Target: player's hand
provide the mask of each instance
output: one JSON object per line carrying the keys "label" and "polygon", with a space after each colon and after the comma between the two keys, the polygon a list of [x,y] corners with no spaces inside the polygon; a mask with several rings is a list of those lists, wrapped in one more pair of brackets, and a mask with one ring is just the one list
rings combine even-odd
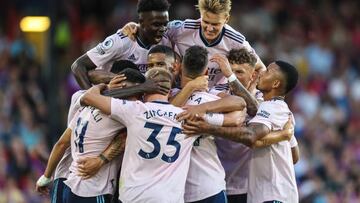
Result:
{"label": "player's hand", "polygon": [[49,194],[49,190],[48,185],[52,182],[51,179],[52,178],[48,178],[43,175],[37,180],[35,190],[42,195],[47,195]]}
{"label": "player's hand", "polygon": [[99,94],[108,87],[107,86],[107,85],[103,83],[100,84],[92,86],[90,89],[88,89],[86,93],[89,94]]}
{"label": "player's hand", "polygon": [[136,23],[134,22],[130,22],[128,23],[122,28],[120,30],[123,34],[127,36],[133,41],[135,41],[135,38],[138,26],[140,26]]}
{"label": "player's hand", "polygon": [[208,76],[204,75],[202,76],[200,76],[196,78],[188,83],[194,91],[207,91],[208,89]]}
{"label": "player's hand", "polygon": [[225,77],[230,77],[233,73],[230,64],[228,60],[225,55],[219,54],[214,54],[210,60],[211,62],[215,62],[215,63],[219,64],[219,66],[222,72]]}
{"label": "player's hand", "polygon": [[190,136],[197,135],[205,133],[208,133],[211,126],[205,120],[202,116],[196,115],[194,119],[188,119],[183,122],[182,127],[182,132],[187,135]]}
{"label": "player's hand", "polygon": [[166,80],[162,80],[156,81],[152,79],[147,79],[142,85],[144,89],[144,93],[158,93],[163,95],[167,95],[168,94],[170,90],[167,86],[163,84],[164,82],[168,83],[170,81]]}
{"label": "player's hand", "polygon": [[87,157],[85,158],[81,158],[77,161],[78,165],[78,175],[82,177],[82,179],[86,179],[90,178],[96,174],[104,164],[105,164],[103,160],[102,160],[98,157]]}
{"label": "player's hand", "polygon": [[294,122],[292,116],[289,116],[289,118],[285,125],[284,124],[283,130],[286,130],[287,131],[286,136],[289,141],[294,134]]}
{"label": "player's hand", "polygon": [[206,108],[205,110],[204,105],[190,105],[182,107],[184,110],[184,111],[177,115],[176,119],[180,122],[184,120],[194,120],[198,117],[204,117],[204,116],[206,112]]}
{"label": "player's hand", "polygon": [[120,75],[115,76],[109,83],[107,87],[109,89],[119,88],[123,88],[127,86],[125,85],[127,84],[121,83],[126,80],[126,76],[124,74],[120,74]]}

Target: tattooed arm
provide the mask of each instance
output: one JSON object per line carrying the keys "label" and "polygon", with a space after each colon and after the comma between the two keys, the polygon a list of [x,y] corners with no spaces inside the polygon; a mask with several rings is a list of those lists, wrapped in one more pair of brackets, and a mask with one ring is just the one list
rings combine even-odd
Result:
{"label": "tattooed arm", "polygon": [[214,62],[218,63],[221,70],[225,77],[229,78],[231,76],[235,77],[233,81],[229,81],[230,88],[234,95],[241,97],[245,100],[247,107],[247,112],[250,116],[254,116],[256,114],[258,106],[258,102],[255,97],[251,95],[251,94],[241,83],[233,74],[230,64],[227,58],[224,56],[220,54],[215,54],[211,59],[212,62]]}
{"label": "tattooed arm", "polygon": [[232,127],[224,127],[214,126],[207,123],[202,117],[198,117],[197,119],[193,120],[186,120],[183,125],[183,132],[188,135],[206,134],[210,134],[216,136],[222,137],[233,141],[242,143],[247,146],[252,147],[254,146],[256,141],[262,138],[269,133],[270,133],[270,129],[266,125],[258,123],[252,123],[248,126]]}

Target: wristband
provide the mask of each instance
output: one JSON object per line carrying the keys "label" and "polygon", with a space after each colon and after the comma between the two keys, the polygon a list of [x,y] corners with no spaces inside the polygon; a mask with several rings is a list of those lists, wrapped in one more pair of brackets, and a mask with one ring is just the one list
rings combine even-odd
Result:
{"label": "wristband", "polygon": [[104,161],[105,164],[109,163],[109,161],[102,153],[101,155],[100,153],[99,158]]}
{"label": "wristband", "polygon": [[228,80],[228,82],[232,82],[236,80],[237,80],[237,78],[235,74],[233,73],[227,78]]}
{"label": "wristband", "polygon": [[204,115],[204,120],[211,125],[220,126],[222,126],[224,121],[224,115],[219,113],[208,113]]}
{"label": "wristband", "polygon": [[38,180],[36,184],[40,187],[42,187],[46,186],[51,183],[51,178],[48,178],[43,175],[38,179]]}

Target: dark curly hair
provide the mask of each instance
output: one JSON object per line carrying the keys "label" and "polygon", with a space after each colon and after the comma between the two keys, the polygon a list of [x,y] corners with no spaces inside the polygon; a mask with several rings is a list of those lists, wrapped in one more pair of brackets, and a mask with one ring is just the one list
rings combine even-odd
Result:
{"label": "dark curly hair", "polygon": [[160,11],[158,12],[168,11],[170,6],[169,2],[166,0],[139,0],[137,6],[137,11],[138,13],[150,11]]}
{"label": "dark curly hair", "polygon": [[235,64],[242,64],[247,63],[251,65],[254,68],[257,61],[257,59],[255,55],[251,53],[245,48],[240,48],[242,49],[231,49],[228,55],[228,59],[230,63]]}

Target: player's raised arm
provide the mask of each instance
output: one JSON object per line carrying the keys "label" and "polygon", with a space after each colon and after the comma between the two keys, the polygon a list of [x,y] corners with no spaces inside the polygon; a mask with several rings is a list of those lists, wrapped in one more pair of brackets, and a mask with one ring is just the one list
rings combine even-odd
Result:
{"label": "player's raised arm", "polygon": [[222,72],[227,79],[228,77],[229,84],[231,89],[233,93],[234,94],[241,97],[245,100],[247,107],[247,111],[250,116],[254,116],[256,114],[258,106],[258,102],[256,99],[237,78],[235,74],[233,73],[229,62],[227,58],[223,55],[219,54],[215,54],[210,60],[210,61],[218,63]]}
{"label": "player's raised arm", "polygon": [[90,79],[89,81],[88,75],[88,71],[96,68],[96,66],[90,59],[87,54],[85,54],[76,59],[75,61],[71,66],[72,71],[74,74],[77,81],[79,85],[82,89],[89,89],[91,86]]}

